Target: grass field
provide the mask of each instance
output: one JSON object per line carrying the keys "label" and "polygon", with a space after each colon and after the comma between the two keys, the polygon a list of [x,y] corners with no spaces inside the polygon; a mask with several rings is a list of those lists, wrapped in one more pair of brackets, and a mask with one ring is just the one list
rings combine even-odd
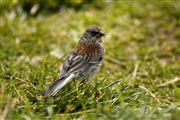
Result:
{"label": "grass field", "polygon": [[[116,119],[121,120],[176,120],[180,119],[180,2],[176,1],[170,2],[124,2],[120,2],[97,3],[95,4],[102,6],[97,8],[93,4],[87,5],[81,9],[77,9],[64,7],[57,12],[49,13],[41,12],[35,17],[26,14],[22,9],[10,10],[4,10],[1,15],[0,31],[1,35],[0,40],[0,119],[24,120],[56,119],[62,120],[66,119],[91,120],[112,120]],[[67,55],[76,44],[80,36],[87,27],[94,24],[100,26],[106,35],[103,39],[103,43],[106,49],[105,60],[102,68],[93,80],[84,85],[80,85],[78,80],[70,83],[66,86],[54,97],[45,99],[40,96],[41,91],[45,89],[49,84],[57,78],[59,72],[59,66]]]}

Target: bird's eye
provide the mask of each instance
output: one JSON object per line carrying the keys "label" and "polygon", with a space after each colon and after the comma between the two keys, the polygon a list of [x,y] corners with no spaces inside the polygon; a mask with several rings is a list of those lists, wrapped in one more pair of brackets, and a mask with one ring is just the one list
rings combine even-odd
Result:
{"label": "bird's eye", "polygon": [[98,32],[96,31],[92,31],[90,32],[94,35],[98,34]]}

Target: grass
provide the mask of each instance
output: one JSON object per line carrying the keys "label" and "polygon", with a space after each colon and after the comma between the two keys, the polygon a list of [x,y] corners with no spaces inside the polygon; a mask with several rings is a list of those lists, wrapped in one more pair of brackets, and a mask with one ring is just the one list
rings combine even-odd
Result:
{"label": "grass", "polygon": [[[44,119],[84,119],[91,120],[96,119],[101,120],[108,119],[137,120],[141,119],[152,120],[178,120],[180,117],[180,58],[180,33],[179,29],[180,5],[179,1],[169,2],[132,2],[116,2],[106,3],[105,7],[98,9],[92,6],[87,6],[79,11],[72,8],[63,8],[60,12],[48,14],[42,13],[35,17],[28,16],[19,9],[19,12],[9,11],[4,11],[1,15],[1,22],[0,65],[0,117],[14,120],[29,119],[35,120]],[[41,91],[45,89],[58,75],[59,71],[59,66],[67,55],[76,44],[80,36],[87,27],[94,24],[99,25],[107,35],[103,39],[103,43],[106,49],[105,60],[101,70],[89,84],[81,85],[76,81],[71,82],[60,91],[56,97],[45,99],[40,96]]]}

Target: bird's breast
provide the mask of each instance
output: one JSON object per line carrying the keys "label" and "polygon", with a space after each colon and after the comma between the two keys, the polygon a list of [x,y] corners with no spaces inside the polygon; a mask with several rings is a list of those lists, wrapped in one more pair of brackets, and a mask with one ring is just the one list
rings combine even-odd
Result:
{"label": "bird's breast", "polygon": [[100,53],[103,49],[101,45],[99,44],[87,43],[83,42],[85,43],[79,43],[75,49],[76,53],[80,54],[81,55],[96,54]]}

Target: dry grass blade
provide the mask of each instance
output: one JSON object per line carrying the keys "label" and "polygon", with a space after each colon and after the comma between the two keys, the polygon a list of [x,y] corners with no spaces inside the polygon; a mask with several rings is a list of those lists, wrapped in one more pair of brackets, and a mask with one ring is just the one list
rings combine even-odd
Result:
{"label": "dry grass blade", "polygon": [[115,84],[120,82],[121,81],[116,81],[104,87],[99,89],[99,91],[103,90]]}
{"label": "dry grass blade", "polygon": [[21,78],[17,77],[14,77],[14,75],[10,76],[0,76],[0,78],[7,80],[14,80],[12,79],[17,80],[18,80],[24,83],[28,84],[30,83],[26,82],[30,80],[25,80]]}
{"label": "dry grass blade", "polygon": [[[114,99],[103,101],[97,103],[108,103],[115,102],[119,99],[118,98],[114,98]],[[92,104],[96,102],[97,101],[91,101],[93,102],[89,102],[89,104]]]}
{"label": "dry grass blade", "polygon": [[0,120],[8,120],[8,115],[12,108],[13,109],[14,108],[17,102],[17,98],[15,98],[6,105],[2,114],[0,117]]}
{"label": "dry grass blade", "polygon": [[118,60],[111,57],[111,58],[106,56],[105,58],[105,62],[106,60],[107,62],[119,65],[125,65],[125,63],[121,62]]}
{"label": "dry grass blade", "polygon": [[139,88],[141,88],[141,89],[146,91],[148,93],[159,103],[160,103],[159,99],[156,97],[157,96],[153,94],[153,93],[143,86],[140,85]]}
{"label": "dry grass blade", "polygon": [[17,89],[15,85],[13,85],[14,88],[16,92],[22,101],[25,103],[25,101],[23,97]]}
{"label": "dry grass blade", "polygon": [[180,81],[180,78],[179,77],[175,77],[175,78],[167,82],[163,83],[157,86],[160,87],[164,87],[177,82]]}
{"label": "dry grass blade", "polygon": [[132,74],[132,77],[133,79],[136,78],[137,72],[139,67],[139,63],[138,61],[135,65],[134,70]]}

